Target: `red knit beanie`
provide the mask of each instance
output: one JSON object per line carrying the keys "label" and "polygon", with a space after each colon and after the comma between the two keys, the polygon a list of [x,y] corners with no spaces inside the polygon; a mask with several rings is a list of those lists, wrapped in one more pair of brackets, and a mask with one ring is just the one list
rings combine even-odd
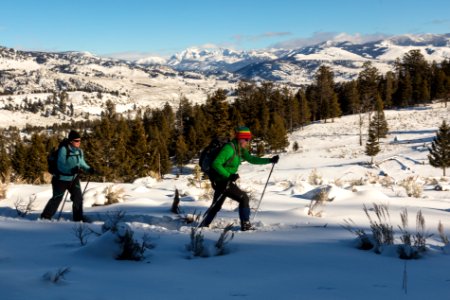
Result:
{"label": "red knit beanie", "polygon": [[235,134],[235,138],[238,139],[246,139],[250,140],[251,138],[251,133],[249,128],[244,126],[242,126],[237,128],[236,127]]}

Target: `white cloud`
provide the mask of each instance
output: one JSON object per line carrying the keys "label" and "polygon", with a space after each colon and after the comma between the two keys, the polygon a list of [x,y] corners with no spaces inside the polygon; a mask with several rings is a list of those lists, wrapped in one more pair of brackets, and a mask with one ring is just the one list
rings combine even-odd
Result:
{"label": "white cloud", "polygon": [[237,35],[233,36],[233,39],[238,43],[249,42],[253,42],[265,39],[290,35],[292,34],[289,32],[266,32],[258,35]]}
{"label": "white cloud", "polygon": [[274,48],[286,48],[286,49],[303,47],[307,46],[314,45],[327,41],[334,41],[338,42],[347,41],[354,43],[363,43],[383,39],[389,36],[389,35],[381,33],[369,34],[362,34],[358,33],[352,34],[345,33],[327,32],[315,32],[311,37],[303,38],[292,39],[277,43],[271,46]]}
{"label": "white cloud", "polygon": [[133,61],[150,57],[156,57],[165,58],[162,55],[149,52],[143,52],[129,51],[127,52],[119,52],[113,53],[99,54],[99,56],[104,57]]}

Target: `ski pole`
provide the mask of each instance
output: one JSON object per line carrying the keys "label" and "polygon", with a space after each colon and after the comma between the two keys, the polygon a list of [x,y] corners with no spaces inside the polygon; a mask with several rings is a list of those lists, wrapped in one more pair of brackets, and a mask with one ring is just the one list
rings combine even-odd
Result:
{"label": "ski pole", "polygon": [[273,170],[275,165],[273,162],[272,167],[267,180],[265,184],[264,188],[259,201],[255,212],[252,219],[252,221],[253,223],[255,219],[261,203],[267,186]]}
{"label": "ski pole", "polygon": [[84,189],[82,193],[82,195],[83,197],[85,193],[89,183],[90,183],[90,176],[89,174],[87,181],[87,182]]}
{"label": "ski pole", "polygon": [[65,195],[62,206],[59,213],[57,220],[59,221],[61,217],[62,213],[63,210],[67,199],[68,193],[69,195],[69,190],[70,190],[78,174],[75,174],[73,177],[73,178],[70,184],[68,189],[64,191]]}

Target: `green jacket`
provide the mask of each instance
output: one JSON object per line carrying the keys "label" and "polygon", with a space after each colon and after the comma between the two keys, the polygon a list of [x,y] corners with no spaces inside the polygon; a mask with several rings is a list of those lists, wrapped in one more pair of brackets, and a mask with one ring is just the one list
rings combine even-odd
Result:
{"label": "green jacket", "polygon": [[[238,142],[235,138],[229,143],[225,144],[212,164],[212,167],[215,171],[215,173],[211,179],[214,181],[226,181],[230,175],[236,173],[242,161],[244,160],[252,164],[262,165],[271,163],[271,160],[268,158],[261,158],[256,156],[252,156],[247,149],[240,147]],[[227,161],[233,157],[234,154],[235,156],[231,161],[227,163]],[[233,143],[234,147],[230,144]]]}

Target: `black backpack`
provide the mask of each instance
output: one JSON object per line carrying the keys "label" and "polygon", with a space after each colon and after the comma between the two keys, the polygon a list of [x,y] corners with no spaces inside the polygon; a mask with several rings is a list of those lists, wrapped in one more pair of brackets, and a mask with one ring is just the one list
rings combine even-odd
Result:
{"label": "black backpack", "polygon": [[47,157],[48,171],[51,175],[56,175],[60,174],[57,167],[58,153],[60,148],[62,147],[66,147],[66,160],[68,159],[70,152],[68,148],[69,144],[68,138],[64,138],[59,144],[57,147],[53,147],[50,151]]}
{"label": "black backpack", "polygon": [[[225,140],[216,138],[211,141],[209,145],[201,151],[199,161],[199,165],[202,172],[210,178],[214,170],[212,167],[212,164],[225,144],[230,143],[235,150],[234,144],[229,142],[229,140]],[[234,154],[224,165],[226,165],[232,161],[236,155],[235,151]]]}

